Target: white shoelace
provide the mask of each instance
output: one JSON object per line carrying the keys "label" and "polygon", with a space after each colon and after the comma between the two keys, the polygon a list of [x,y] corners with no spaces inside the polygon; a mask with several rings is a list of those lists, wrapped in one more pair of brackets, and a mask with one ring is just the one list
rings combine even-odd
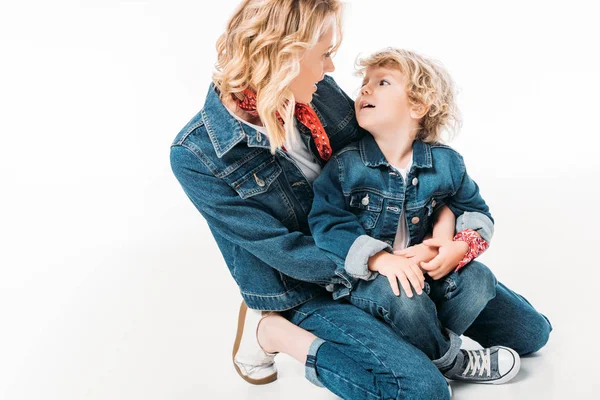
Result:
{"label": "white shoelace", "polygon": [[469,370],[471,370],[470,376],[475,376],[475,375],[479,369],[479,376],[483,376],[484,372],[487,371],[487,377],[491,377],[491,370],[490,349],[488,348],[484,350],[465,350],[469,358],[468,366],[461,375],[466,376]]}

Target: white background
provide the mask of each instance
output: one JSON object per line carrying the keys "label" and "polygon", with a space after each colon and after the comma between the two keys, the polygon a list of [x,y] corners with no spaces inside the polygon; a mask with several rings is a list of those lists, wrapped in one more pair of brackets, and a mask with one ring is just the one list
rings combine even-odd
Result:
{"label": "white background", "polygon": [[[3,2],[0,8],[0,167],[2,194],[0,198],[0,399],[221,399],[336,398],[304,380],[302,365],[279,355],[280,380],[264,387],[252,387],[237,377],[229,360],[240,296],[205,223],[184,194],[169,168],[169,145],[177,133],[202,106],[215,59],[214,43],[238,1],[60,1]],[[456,398],[585,399],[599,390],[597,320],[599,195],[598,102],[600,61],[596,12],[588,1],[472,1],[349,1],[345,24],[345,40],[336,59],[335,79],[353,96],[360,81],[352,75],[355,56],[386,46],[408,47],[443,61],[461,88],[459,102],[464,118],[464,128],[452,145],[464,155],[471,175],[477,180],[497,222],[493,246],[482,258],[503,282],[522,294],[551,319],[555,328],[548,345],[535,357],[524,359],[522,371],[513,383],[500,387],[454,385]]]}

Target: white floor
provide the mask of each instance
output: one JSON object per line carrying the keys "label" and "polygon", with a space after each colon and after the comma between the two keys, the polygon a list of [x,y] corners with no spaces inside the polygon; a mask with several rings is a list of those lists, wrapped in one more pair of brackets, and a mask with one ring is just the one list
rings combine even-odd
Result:
{"label": "white floor", "polygon": [[[251,386],[237,376],[230,360],[240,296],[205,223],[187,199],[169,169],[168,148],[175,135],[201,107],[215,60],[214,44],[239,0],[199,1],[110,0],[96,1],[3,2],[0,8],[0,134],[0,400],[84,400],[335,399],[333,395],[303,379],[303,366],[284,356],[278,356],[279,381],[263,387]],[[336,59],[336,80],[352,96],[360,83],[353,70],[356,55],[387,46],[409,47],[441,59],[451,70],[462,91],[459,99],[466,125],[452,145],[462,153],[497,222],[492,246],[481,258],[505,284],[528,298],[555,326],[548,345],[537,355],[524,360],[521,373],[512,383],[498,387],[453,384],[455,399],[599,399],[600,395],[597,292],[600,280],[598,254],[598,210],[600,165],[597,114],[600,60],[593,37],[599,37],[593,4],[508,1],[475,6],[470,2],[370,2],[355,0],[349,10],[344,42]]]}
{"label": "white floor", "polygon": [[[334,399],[328,391],[313,386],[303,378],[303,366],[283,355],[278,356],[279,381],[257,388],[239,379],[229,361],[240,297],[202,218],[198,216],[171,177],[164,177],[151,188],[142,184],[116,187],[111,183],[112,191],[131,194],[148,195],[145,211],[117,222],[122,216],[97,215],[85,217],[85,202],[64,203],[50,198],[45,206],[55,213],[37,212],[31,203],[13,205],[20,207],[32,206],[30,218],[44,220],[37,231],[19,231],[15,222],[9,257],[20,268],[3,268],[0,297],[2,328],[0,332],[0,398],[4,400],[233,399]],[[524,359],[521,374],[510,384],[495,387],[453,384],[455,398],[462,399],[594,399],[600,389],[598,367],[596,291],[598,282],[597,262],[593,256],[597,242],[592,234],[566,236],[565,232],[599,225],[562,217],[571,211],[554,211],[552,207],[567,207],[558,201],[518,207],[501,181],[489,181],[498,190],[491,196],[498,224],[493,245],[482,258],[505,283],[524,295],[553,321],[554,329],[549,343],[538,355]],[[533,183],[512,181],[511,186],[519,185],[521,192],[549,190],[552,181]],[[510,237],[509,227],[521,224],[530,232],[528,246]],[[147,236],[129,237],[128,224],[136,225],[136,232],[148,231]],[[113,225],[112,235],[98,234],[90,227],[103,228]],[[546,215],[554,215],[564,221],[564,226],[546,222]],[[593,199],[593,193],[578,189],[576,197]],[[157,207],[157,193],[171,193],[160,200],[162,211]],[[77,193],[85,193],[93,188],[80,184]],[[152,230],[155,223],[163,226],[161,231]],[[72,191],[70,197],[82,196]]]}

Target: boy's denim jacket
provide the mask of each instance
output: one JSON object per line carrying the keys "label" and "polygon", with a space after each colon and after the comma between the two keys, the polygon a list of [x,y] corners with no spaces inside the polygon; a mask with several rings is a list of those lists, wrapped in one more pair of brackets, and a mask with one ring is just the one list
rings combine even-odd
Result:
{"label": "boy's denim jacket", "polygon": [[[294,161],[282,149],[271,155],[268,138],[232,117],[220,100],[215,87],[211,85],[203,108],[177,135],[171,147],[171,167],[187,195],[206,220],[232,275],[239,287],[244,300],[250,308],[266,310],[284,310],[292,308],[324,292],[324,286],[331,290],[333,286],[349,291],[358,279],[352,277],[316,246],[309,229],[308,218],[314,195],[310,184]],[[319,117],[329,137],[333,151],[338,151],[365,135],[365,131],[358,127],[354,111],[354,103],[337,85],[331,77],[325,76],[313,98],[312,105]],[[302,124],[298,124],[306,145],[319,158],[310,133]],[[211,284],[213,264],[205,263],[199,266],[206,269],[207,285]]]}
{"label": "boy's denim jacket", "polygon": [[[493,234],[493,220],[488,207],[480,195],[478,186],[467,174],[463,159],[459,153],[447,146],[440,144],[429,144],[418,140],[413,143],[413,163],[407,174],[406,184],[398,171],[388,163],[373,137],[369,133],[358,142],[351,144],[333,156],[314,183],[314,202],[309,218],[310,228],[317,246],[326,251],[333,261],[353,277],[368,280],[377,276],[366,268],[369,257],[383,250],[391,251],[403,205],[410,236],[410,245],[419,244],[432,228],[433,213],[445,204],[450,208],[457,218],[456,227],[458,231],[468,228],[475,230],[489,243]],[[335,295],[342,295],[348,290],[342,290]]]}

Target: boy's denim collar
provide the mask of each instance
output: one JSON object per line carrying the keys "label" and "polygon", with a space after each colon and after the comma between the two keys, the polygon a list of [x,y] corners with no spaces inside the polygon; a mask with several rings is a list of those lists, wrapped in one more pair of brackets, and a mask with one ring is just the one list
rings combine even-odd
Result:
{"label": "boy's denim collar", "polygon": [[221,158],[238,143],[245,139],[249,147],[255,147],[270,148],[270,144],[267,137],[249,126],[245,126],[232,116],[221,101],[214,83],[211,83],[203,109],[201,110],[202,118],[216,153],[219,158]]}
{"label": "boy's denim collar", "polygon": [[[361,158],[365,165],[371,167],[377,167],[381,165],[391,166],[388,162],[371,134],[367,134],[359,143],[359,146]],[[413,151],[413,165],[417,168],[432,168],[432,161],[431,148],[429,144],[418,140],[415,140],[412,147]]]}

